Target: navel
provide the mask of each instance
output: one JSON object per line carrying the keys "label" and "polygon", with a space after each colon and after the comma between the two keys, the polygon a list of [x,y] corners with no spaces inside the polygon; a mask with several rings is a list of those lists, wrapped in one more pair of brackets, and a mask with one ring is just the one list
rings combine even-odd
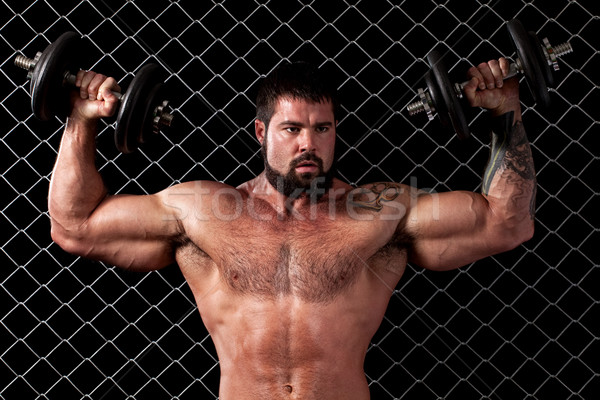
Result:
{"label": "navel", "polygon": [[291,394],[293,391],[293,387],[290,385],[284,385],[284,387],[283,387],[286,392]]}

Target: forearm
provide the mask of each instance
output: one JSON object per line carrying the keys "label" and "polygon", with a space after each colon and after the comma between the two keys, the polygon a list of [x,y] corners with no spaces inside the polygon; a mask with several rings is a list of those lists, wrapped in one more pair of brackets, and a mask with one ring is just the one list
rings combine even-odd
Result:
{"label": "forearm", "polygon": [[509,112],[493,118],[492,129],[492,138],[490,158],[483,177],[482,192],[487,199],[494,212],[509,228],[520,229],[532,229],[532,222],[534,218],[536,186],[536,180],[531,148],[524,128],[520,118],[520,111],[517,118],[515,112]]}
{"label": "forearm", "polygon": [[107,192],[102,179],[95,165],[95,145],[96,121],[83,121],[69,118],[67,122],[61,142],[57,160],[51,178],[48,202],[50,215],[52,219],[53,229],[57,223],[64,229],[70,230],[78,228],[84,223],[98,205],[105,197]]}

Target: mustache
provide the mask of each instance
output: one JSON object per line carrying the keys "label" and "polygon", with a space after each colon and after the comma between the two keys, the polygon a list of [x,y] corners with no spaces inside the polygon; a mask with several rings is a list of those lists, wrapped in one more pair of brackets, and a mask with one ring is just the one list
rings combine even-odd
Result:
{"label": "mustache", "polygon": [[293,169],[295,168],[300,164],[308,161],[315,162],[321,171],[323,168],[323,162],[321,158],[317,157],[314,153],[310,152],[305,152],[295,159],[290,162],[290,166],[292,170]]}

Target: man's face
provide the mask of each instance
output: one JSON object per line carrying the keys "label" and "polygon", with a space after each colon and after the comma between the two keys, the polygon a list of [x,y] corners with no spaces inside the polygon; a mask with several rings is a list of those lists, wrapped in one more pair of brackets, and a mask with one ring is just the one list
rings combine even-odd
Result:
{"label": "man's face", "polygon": [[297,188],[310,189],[312,184],[320,188],[330,186],[333,173],[334,156],[336,132],[335,127],[336,123],[333,113],[332,103],[316,103],[300,100],[283,98],[278,101],[266,132],[263,122],[257,120],[255,124],[257,136],[261,142],[267,178],[272,185],[286,196],[291,195]]}

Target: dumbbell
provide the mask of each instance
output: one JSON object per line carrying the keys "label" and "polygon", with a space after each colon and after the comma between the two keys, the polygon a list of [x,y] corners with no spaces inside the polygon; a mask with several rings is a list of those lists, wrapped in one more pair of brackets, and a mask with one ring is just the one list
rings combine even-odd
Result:
{"label": "dumbbell", "polygon": [[[547,108],[550,104],[550,98],[548,88],[554,85],[553,71],[559,71],[558,58],[573,51],[571,46],[568,42],[552,47],[546,37],[541,42],[534,32],[527,32],[519,20],[513,19],[507,23],[507,27],[511,41],[516,51],[517,57],[510,65],[509,73],[504,79],[508,79],[520,74],[524,75],[529,89],[535,102]],[[425,111],[429,120],[433,120],[437,113],[443,126],[452,127],[459,138],[464,139],[469,137],[470,133],[461,101],[463,97],[463,88],[469,81],[452,84],[441,56],[437,51],[431,51],[426,58],[431,69],[425,76],[426,89],[418,88],[419,100],[408,105],[407,110],[411,116]]]}
{"label": "dumbbell", "polygon": [[[70,93],[75,87],[76,75],[79,69],[75,66],[81,46],[80,36],[73,32],[65,32],[42,52],[38,52],[33,59],[20,55],[15,58],[15,65],[28,71],[27,77],[30,81],[31,108],[34,116],[45,122],[56,116],[63,118],[68,114]],[[161,77],[161,70],[157,64],[151,63],[142,67],[136,74],[124,94],[113,92],[120,101],[116,122],[114,137],[116,147],[123,153],[131,153],[141,144],[149,140],[151,133],[158,133],[161,128],[170,126],[173,116],[169,111],[166,88]]]}

